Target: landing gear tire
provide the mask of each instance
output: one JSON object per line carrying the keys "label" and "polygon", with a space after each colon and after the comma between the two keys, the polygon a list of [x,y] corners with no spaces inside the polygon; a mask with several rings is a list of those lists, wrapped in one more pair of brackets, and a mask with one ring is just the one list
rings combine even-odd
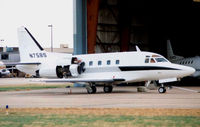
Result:
{"label": "landing gear tire", "polygon": [[166,92],[166,88],[164,87],[159,87],[158,92],[161,93],[165,93]]}
{"label": "landing gear tire", "polygon": [[104,92],[107,93],[111,93],[113,89],[113,87],[111,86],[104,86]]}
{"label": "landing gear tire", "polygon": [[96,93],[97,89],[96,91],[96,86],[93,85],[93,86],[88,87],[87,90],[88,94],[92,94]]}

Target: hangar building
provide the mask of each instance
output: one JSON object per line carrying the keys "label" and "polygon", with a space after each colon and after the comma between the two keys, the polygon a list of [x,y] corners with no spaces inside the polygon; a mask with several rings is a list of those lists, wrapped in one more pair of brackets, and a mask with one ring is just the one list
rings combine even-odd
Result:
{"label": "hangar building", "polygon": [[[143,50],[156,52],[161,54],[165,56],[166,52],[166,43],[167,39],[170,39],[176,54],[186,56],[190,56],[199,55],[198,43],[200,43],[199,33],[200,27],[200,19],[198,16],[200,11],[200,7],[199,0],[186,0],[182,1],[168,0],[153,1],[147,0],[74,0],[73,9],[74,7],[74,53],[77,54],[95,53],[100,52],[105,52],[128,51],[135,50],[135,45],[137,45]],[[184,52],[187,50],[188,52]]]}

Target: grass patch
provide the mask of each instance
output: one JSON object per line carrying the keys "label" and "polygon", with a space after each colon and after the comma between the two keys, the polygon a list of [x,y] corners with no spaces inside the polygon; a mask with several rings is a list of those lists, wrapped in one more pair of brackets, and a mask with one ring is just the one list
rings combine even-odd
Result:
{"label": "grass patch", "polygon": [[7,91],[16,91],[31,90],[45,89],[56,88],[65,88],[66,86],[67,85],[59,84],[52,84],[48,85],[44,84],[46,85],[42,84],[28,84],[30,85],[25,85],[11,86],[0,86],[0,92]]}
{"label": "grass patch", "polygon": [[156,127],[164,126],[169,127],[167,126],[174,127],[199,127],[200,125],[200,117],[196,116],[145,116],[123,115],[97,115],[89,114],[85,115],[71,114],[54,114],[26,113],[12,112],[8,115],[5,114],[5,112],[0,112],[0,127],[22,127],[31,126],[31,127],[35,126],[40,127],[38,126],[47,127],[61,127],[65,126],[76,127],[100,127],[98,126],[105,127],[121,127],[123,126],[130,127],[134,126],[139,127],[147,127],[151,126]]}

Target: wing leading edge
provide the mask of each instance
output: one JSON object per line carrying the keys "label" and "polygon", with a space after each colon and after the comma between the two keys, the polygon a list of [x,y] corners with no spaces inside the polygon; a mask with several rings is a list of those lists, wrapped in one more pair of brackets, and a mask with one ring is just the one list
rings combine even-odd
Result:
{"label": "wing leading edge", "polygon": [[36,62],[29,62],[25,63],[17,63],[17,65],[40,65],[42,63]]}

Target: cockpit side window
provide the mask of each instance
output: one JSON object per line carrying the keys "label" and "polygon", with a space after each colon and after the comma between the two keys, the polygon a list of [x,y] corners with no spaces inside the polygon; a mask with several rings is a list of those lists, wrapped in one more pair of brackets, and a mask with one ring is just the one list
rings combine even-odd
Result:
{"label": "cockpit side window", "polygon": [[149,63],[150,56],[146,56],[145,59],[145,63]]}
{"label": "cockpit side window", "polygon": [[150,63],[155,63],[155,60],[152,58],[151,57]]}
{"label": "cockpit side window", "polygon": [[146,58],[145,61],[145,63],[149,63],[149,58]]}

